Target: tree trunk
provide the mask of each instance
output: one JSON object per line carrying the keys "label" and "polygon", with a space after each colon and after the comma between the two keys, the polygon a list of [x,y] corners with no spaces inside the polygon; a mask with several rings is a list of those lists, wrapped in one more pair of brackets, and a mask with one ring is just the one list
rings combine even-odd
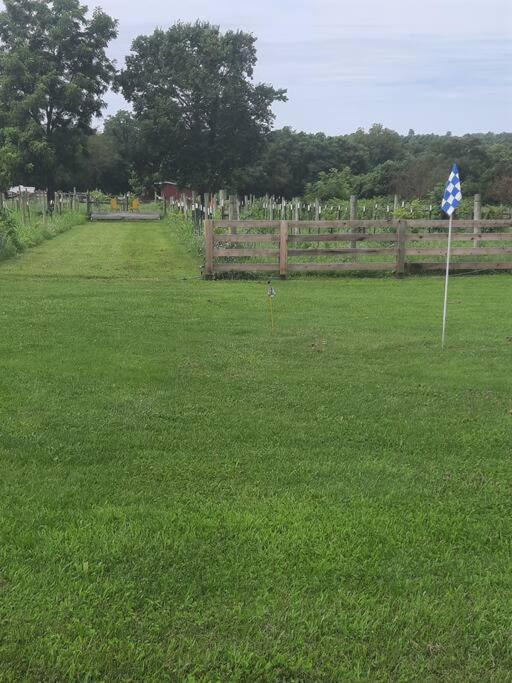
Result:
{"label": "tree trunk", "polygon": [[53,179],[48,181],[48,185],[46,193],[47,195],[47,200],[48,204],[55,201],[55,189]]}

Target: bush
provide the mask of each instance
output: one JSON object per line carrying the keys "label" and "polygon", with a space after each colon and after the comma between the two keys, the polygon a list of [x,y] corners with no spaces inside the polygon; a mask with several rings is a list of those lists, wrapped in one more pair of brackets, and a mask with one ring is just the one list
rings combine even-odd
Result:
{"label": "bush", "polygon": [[175,211],[171,211],[168,215],[168,220],[171,228],[177,236],[180,241],[194,257],[200,257],[203,255],[204,247],[204,241],[202,233],[197,235],[194,231],[194,225],[191,219],[186,219],[182,213]]}
{"label": "bush", "polygon": [[18,233],[18,227],[13,213],[6,208],[2,208],[0,211],[0,259],[9,257],[24,249]]}

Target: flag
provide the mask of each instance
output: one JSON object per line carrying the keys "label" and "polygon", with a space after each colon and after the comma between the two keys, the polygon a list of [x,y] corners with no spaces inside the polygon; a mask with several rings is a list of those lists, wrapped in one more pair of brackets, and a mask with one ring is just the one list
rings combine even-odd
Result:
{"label": "flag", "polygon": [[462,200],[462,196],[460,180],[458,168],[456,164],[453,164],[452,170],[446,185],[441,205],[442,211],[450,217]]}

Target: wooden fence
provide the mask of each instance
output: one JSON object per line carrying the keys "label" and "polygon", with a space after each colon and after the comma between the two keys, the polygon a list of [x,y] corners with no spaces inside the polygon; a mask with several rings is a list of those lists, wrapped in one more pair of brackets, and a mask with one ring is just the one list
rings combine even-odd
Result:
{"label": "wooden fence", "polygon": [[[311,271],[389,271],[398,274],[440,270],[445,267],[448,231],[448,220],[363,220],[315,221],[205,220],[205,278],[214,277],[216,273],[237,272],[260,272],[277,273],[284,279],[289,273]],[[451,270],[512,270],[512,219],[494,220],[453,220]]]}

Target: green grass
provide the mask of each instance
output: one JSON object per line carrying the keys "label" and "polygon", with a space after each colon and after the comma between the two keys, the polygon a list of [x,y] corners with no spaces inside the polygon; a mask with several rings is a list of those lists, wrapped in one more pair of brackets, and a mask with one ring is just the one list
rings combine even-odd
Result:
{"label": "green grass", "polygon": [[4,260],[53,238],[79,224],[85,223],[87,215],[77,212],[67,212],[60,214],[56,214],[52,217],[48,216],[34,216],[30,219],[24,217],[20,212],[8,210],[4,215],[0,214],[0,261]]}
{"label": "green grass", "polygon": [[92,224],[82,225],[0,266],[0,681],[509,681],[512,668],[511,611],[512,590],[511,325],[512,278],[508,275],[451,279],[447,351],[439,352],[443,278],[371,279],[296,279],[276,284],[276,335],[271,336],[263,281],[201,282],[195,262],[166,224]]}

